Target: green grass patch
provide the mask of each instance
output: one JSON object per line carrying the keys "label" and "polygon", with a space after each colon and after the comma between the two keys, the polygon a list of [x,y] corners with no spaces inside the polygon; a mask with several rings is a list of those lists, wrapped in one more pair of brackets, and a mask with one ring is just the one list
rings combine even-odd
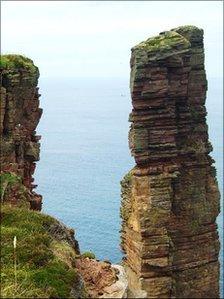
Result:
{"label": "green grass patch", "polygon": [[37,67],[34,64],[32,60],[22,55],[10,54],[6,54],[8,55],[1,55],[0,58],[0,68],[7,69],[24,69],[28,70],[32,72],[36,72],[37,71]]}
{"label": "green grass patch", "polygon": [[96,258],[95,254],[89,251],[82,253],[82,256],[83,258],[96,259]]}
{"label": "green grass patch", "polygon": [[22,182],[22,178],[17,175],[13,173],[5,172],[0,174],[0,192],[1,200],[4,196],[5,190],[8,188],[6,187],[10,187],[15,184],[20,183]]}
{"label": "green grass patch", "polygon": [[22,181],[22,178],[16,174],[11,172],[3,172],[5,173],[0,173],[0,191],[1,203],[4,203],[11,200],[15,197],[16,197],[18,206],[22,206],[28,208],[30,204],[29,203],[30,198],[29,191],[24,185]]}
{"label": "green grass patch", "polygon": [[171,50],[172,49],[177,49],[181,47],[181,49],[186,49],[190,47],[190,45],[189,41],[182,36],[176,32],[172,31],[167,31],[160,35],[150,38],[134,47],[134,49],[144,49],[148,51],[146,52],[158,52],[163,53]]}
{"label": "green grass patch", "polygon": [[[1,246],[2,250],[1,259],[1,298],[72,298],[71,294],[71,290],[75,288],[79,281],[75,268],[71,266],[71,259],[74,267],[75,251],[72,255],[73,249],[65,242],[59,241],[54,238],[47,229],[53,223],[58,221],[53,218],[42,213],[20,208],[12,207],[8,205],[2,205],[1,216]],[[17,238],[17,246],[16,250],[17,260],[17,284],[15,284],[14,259],[13,239],[15,235]],[[60,250],[60,254],[55,254],[58,247]],[[69,263],[66,256],[69,256]]]}

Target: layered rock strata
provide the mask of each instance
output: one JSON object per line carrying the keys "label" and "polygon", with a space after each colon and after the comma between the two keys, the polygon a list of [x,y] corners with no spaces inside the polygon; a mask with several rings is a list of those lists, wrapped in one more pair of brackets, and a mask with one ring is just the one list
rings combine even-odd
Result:
{"label": "layered rock strata", "polygon": [[39,160],[39,145],[40,136],[37,135],[35,130],[42,114],[42,110],[39,106],[39,94],[37,85],[39,74],[38,68],[33,64],[32,60],[19,55],[3,55],[1,58],[0,70],[1,78],[1,117],[0,121],[1,139],[1,154],[0,158],[1,168],[1,201],[10,201],[15,204],[23,200],[29,202],[32,209],[41,210],[41,196],[33,191],[36,186],[34,183],[33,174],[36,166],[35,162]]}
{"label": "layered rock strata", "polygon": [[121,183],[122,187],[122,204],[121,208],[122,226],[122,247],[125,253],[124,264],[127,272],[131,297],[138,298],[219,298],[219,244],[216,221],[216,217],[219,213],[219,196],[213,159],[209,155],[212,147],[208,139],[208,130],[206,122],[206,111],[205,104],[207,85],[206,75],[204,65],[203,30],[192,26],[184,26],[162,33],[158,36],[149,39],[132,48],[131,65],[131,77],[130,84],[133,108],[130,117],[131,126],[129,136],[129,147],[137,165],[126,175]]}

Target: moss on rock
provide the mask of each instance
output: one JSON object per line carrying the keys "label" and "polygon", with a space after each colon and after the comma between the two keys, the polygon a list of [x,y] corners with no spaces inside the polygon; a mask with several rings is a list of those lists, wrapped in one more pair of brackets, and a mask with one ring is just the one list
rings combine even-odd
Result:
{"label": "moss on rock", "polygon": [[9,202],[13,203],[14,202],[20,207],[24,207],[29,208],[30,194],[29,190],[25,187],[20,176],[14,173],[10,172],[5,172],[0,174],[0,189],[1,203]]}
{"label": "moss on rock", "polygon": [[131,197],[132,179],[132,173],[130,170],[123,178],[121,182],[121,200],[120,215],[123,221],[126,222],[128,221],[131,211],[132,206],[131,201]]}
{"label": "moss on rock", "polygon": [[2,78],[3,83],[4,87],[10,87],[17,86],[21,87],[25,85],[30,86],[35,86],[39,77],[39,71],[38,67],[34,64],[32,60],[22,55],[12,54],[8,54],[6,55],[1,55],[0,58],[0,71],[3,73]]}
{"label": "moss on rock", "polygon": [[83,258],[96,259],[96,258],[95,254],[89,251],[82,253],[82,256]]}
{"label": "moss on rock", "polygon": [[1,55],[0,58],[0,68],[5,69],[25,69],[34,72],[38,70],[38,69],[34,64],[32,60],[22,55],[12,54],[8,54],[6,55]]}
{"label": "moss on rock", "polygon": [[132,49],[136,54],[136,59],[140,55],[139,59],[140,57],[142,60],[142,55],[141,50],[145,51],[148,55],[152,56],[156,55],[157,58],[165,56],[168,52],[169,56],[173,55],[174,50],[175,51],[186,50],[190,48],[190,43],[185,37],[178,33],[174,31],[166,31],[168,32],[163,32],[159,35],[148,39],[146,41],[142,42],[133,48]]}

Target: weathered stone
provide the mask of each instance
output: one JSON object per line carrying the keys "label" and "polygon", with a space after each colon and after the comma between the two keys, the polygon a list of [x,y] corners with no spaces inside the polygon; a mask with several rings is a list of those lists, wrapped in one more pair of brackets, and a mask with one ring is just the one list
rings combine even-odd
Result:
{"label": "weathered stone", "polygon": [[[22,198],[26,198],[32,209],[41,210],[41,205],[42,197],[33,191],[35,187],[32,176],[35,168],[35,161],[39,160],[39,138],[36,134],[35,130],[43,111],[39,107],[39,95],[37,85],[39,74],[38,68],[33,63],[30,59],[24,57],[19,55],[3,55],[1,58],[0,72],[1,76],[1,119],[0,123],[1,135],[1,154],[0,158],[1,168],[1,175],[7,174],[21,177],[22,180],[21,184],[25,187]],[[1,200],[13,202],[14,204],[21,199],[20,193],[15,190],[9,190]],[[10,187],[15,189],[22,190],[22,186],[18,187]]]}
{"label": "weathered stone", "polygon": [[40,144],[36,142],[28,142],[25,147],[25,149],[24,156],[29,160],[33,161],[37,161],[39,160]]}
{"label": "weathered stone", "polygon": [[121,237],[122,241],[121,245],[125,254],[124,263],[129,281],[130,296],[136,298],[219,298],[219,243],[217,231],[216,218],[219,213],[219,193],[214,171],[213,161],[209,155],[212,148],[208,138],[205,103],[207,83],[204,65],[203,30],[192,26],[184,26],[162,33],[158,36],[141,43],[132,49],[131,66],[131,80],[130,84],[133,108],[130,118],[131,126],[129,137],[129,144],[131,152],[135,159],[136,165],[122,181],[122,199],[121,212],[122,222]]}

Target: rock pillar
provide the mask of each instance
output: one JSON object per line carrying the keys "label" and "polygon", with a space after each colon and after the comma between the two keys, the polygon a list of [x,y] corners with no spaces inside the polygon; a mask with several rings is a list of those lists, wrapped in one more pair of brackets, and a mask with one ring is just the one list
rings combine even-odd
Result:
{"label": "rock pillar", "polygon": [[185,26],[164,32],[157,36],[149,39],[132,48],[131,63],[131,77],[130,84],[133,108],[130,117],[131,126],[129,136],[129,147],[137,165],[126,175],[121,183],[122,187],[122,203],[121,207],[122,227],[122,247],[125,254],[124,263],[128,277],[131,296],[137,298],[219,298],[219,244],[216,221],[216,217],[219,213],[219,194],[213,160],[209,154],[213,149],[208,139],[208,128],[206,122],[206,111],[205,104],[207,85],[206,75],[204,65],[203,30],[192,26]]}

